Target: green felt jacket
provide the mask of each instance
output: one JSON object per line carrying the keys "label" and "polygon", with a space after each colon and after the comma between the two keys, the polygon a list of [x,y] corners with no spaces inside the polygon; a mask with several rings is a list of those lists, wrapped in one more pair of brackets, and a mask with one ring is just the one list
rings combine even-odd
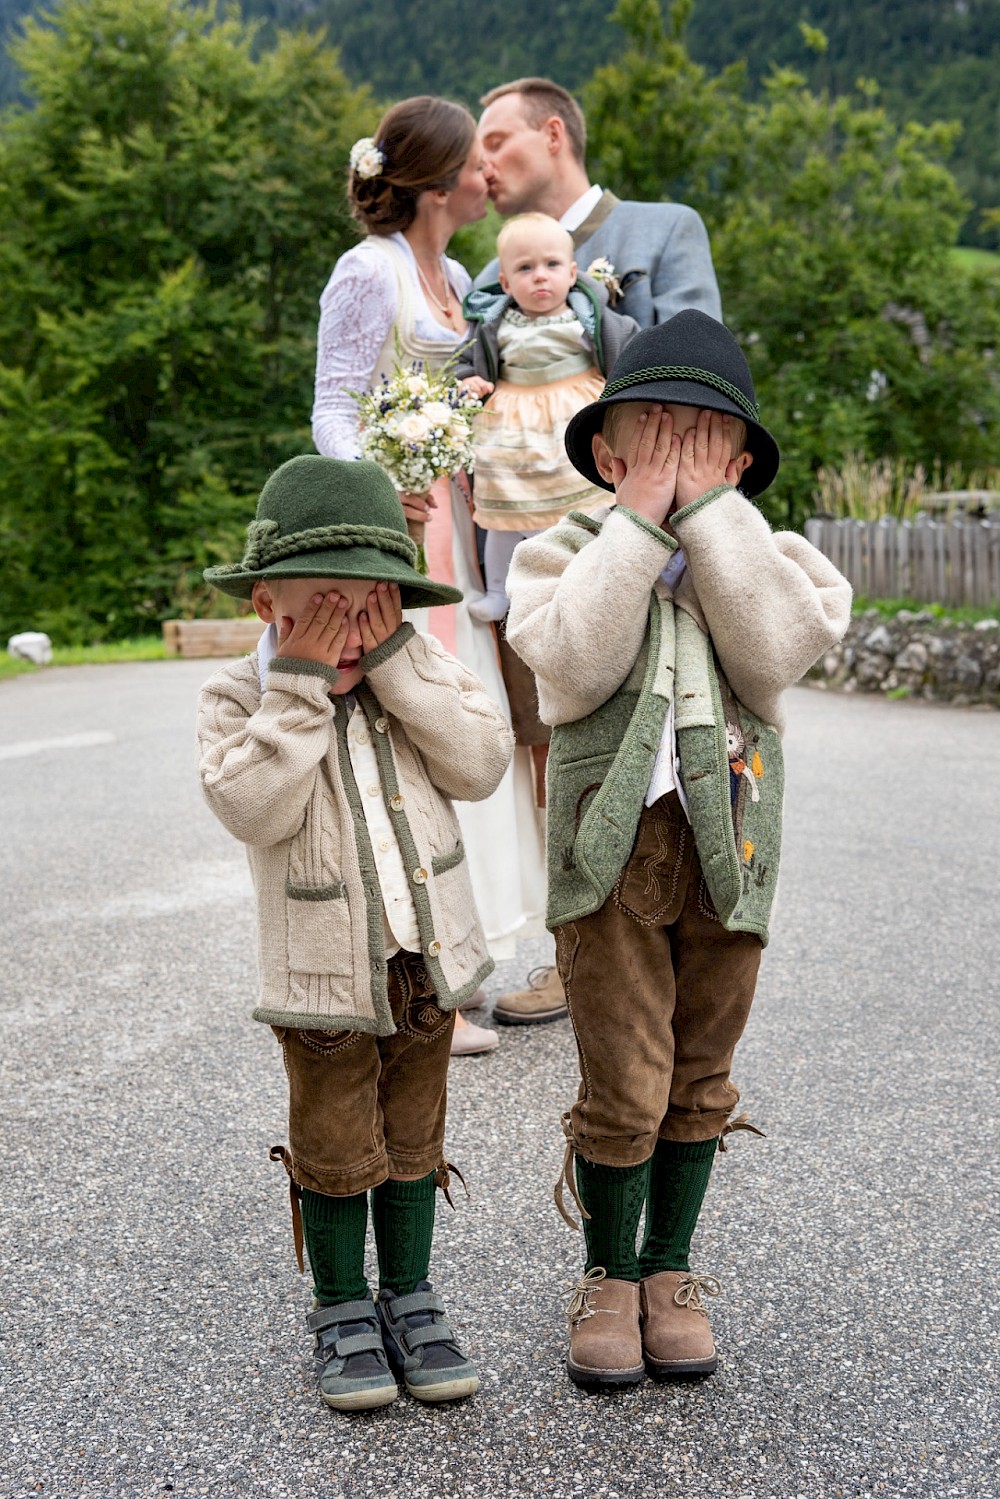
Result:
{"label": "green felt jacket", "polygon": [[[517,550],[508,583],[512,606],[506,634],[537,675],[541,716],[553,726],[548,766],[549,927],[593,913],[609,897],[630,853],[672,701],[681,781],[706,884],[718,914],[728,929],[754,932],[766,943],[780,857],[783,790],[780,694],[842,633],[850,616],[850,588],[829,561],[794,533],[772,535],[762,516],[737,492],[720,488],[674,515],[673,537],[621,506],[602,519],[576,514]],[[688,569],[675,594],[659,575],[680,541]]]}

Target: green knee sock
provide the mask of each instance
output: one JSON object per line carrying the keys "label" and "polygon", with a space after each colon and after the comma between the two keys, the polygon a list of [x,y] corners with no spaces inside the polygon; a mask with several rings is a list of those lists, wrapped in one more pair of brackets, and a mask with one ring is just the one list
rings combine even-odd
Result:
{"label": "green knee sock", "polygon": [[609,1278],[634,1282],[641,1278],[636,1250],[636,1236],[643,1203],[647,1194],[649,1163],[621,1168],[591,1163],[577,1155],[575,1162],[577,1185],[580,1197],[590,1217],[583,1220],[587,1252],[586,1270],[602,1266]]}
{"label": "green knee sock", "polygon": [[367,1225],[367,1194],[362,1193],[344,1197],[334,1197],[303,1188],[301,1194],[301,1210],[304,1238],[315,1283],[314,1294],[321,1305],[365,1298],[369,1289],[364,1273],[365,1240]]}
{"label": "green knee sock", "polygon": [[643,1277],[665,1270],[688,1270],[691,1240],[707,1190],[718,1140],[714,1139],[690,1143],[662,1139],[658,1141],[651,1163],[645,1237],[640,1254],[640,1268]]}
{"label": "green knee sock", "polygon": [[414,1181],[387,1180],[372,1191],[372,1215],[379,1265],[380,1287],[402,1295],[411,1294],[419,1281],[427,1279],[435,1217],[435,1174],[433,1170],[424,1177]]}

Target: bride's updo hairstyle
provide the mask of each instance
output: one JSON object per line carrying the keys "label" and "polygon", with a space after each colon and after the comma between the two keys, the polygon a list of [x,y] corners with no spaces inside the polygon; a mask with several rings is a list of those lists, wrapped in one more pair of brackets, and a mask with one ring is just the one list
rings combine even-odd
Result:
{"label": "bride's updo hairstyle", "polygon": [[382,158],[381,172],[374,176],[364,176],[349,168],[347,192],[352,214],[367,234],[386,235],[407,229],[415,218],[419,193],[429,190],[453,190],[476,139],[476,121],[464,106],[432,96],[417,96],[394,105],[384,114],[373,137]]}

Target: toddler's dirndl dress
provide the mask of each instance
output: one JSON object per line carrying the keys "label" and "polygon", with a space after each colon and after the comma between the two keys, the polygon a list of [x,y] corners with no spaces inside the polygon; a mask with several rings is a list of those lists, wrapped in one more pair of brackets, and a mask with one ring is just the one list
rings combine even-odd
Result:
{"label": "toddler's dirndl dress", "polygon": [[528,318],[515,307],[503,314],[498,330],[499,375],[494,392],[474,421],[475,480],[474,485],[475,521],[486,530],[544,531],[573,509],[590,510],[608,502],[607,492],[586,482],[570,462],[564,446],[565,427],[575,413],[598,398],[605,382],[583,342],[584,328],[571,310],[548,317]]}

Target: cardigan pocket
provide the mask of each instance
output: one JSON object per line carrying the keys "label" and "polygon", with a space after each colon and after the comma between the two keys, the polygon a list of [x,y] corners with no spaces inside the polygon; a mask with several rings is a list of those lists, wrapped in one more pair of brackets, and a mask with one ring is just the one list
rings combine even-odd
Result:
{"label": "cardigan pocket", "polygon": [[299,886],[288,880],[285,886],[288,935],[288,967],[291,972],[350,977],[353,971],[350,917],[345,887],[342,881],[319,887]]}
{"label": "cardigan pocket", "polygon": [[436,876],[441,875],[456,867],[464,860],[466,856],[463,842],[459,837],[453,850],[447,853],[434,855],[432,859],[432,873]]}

